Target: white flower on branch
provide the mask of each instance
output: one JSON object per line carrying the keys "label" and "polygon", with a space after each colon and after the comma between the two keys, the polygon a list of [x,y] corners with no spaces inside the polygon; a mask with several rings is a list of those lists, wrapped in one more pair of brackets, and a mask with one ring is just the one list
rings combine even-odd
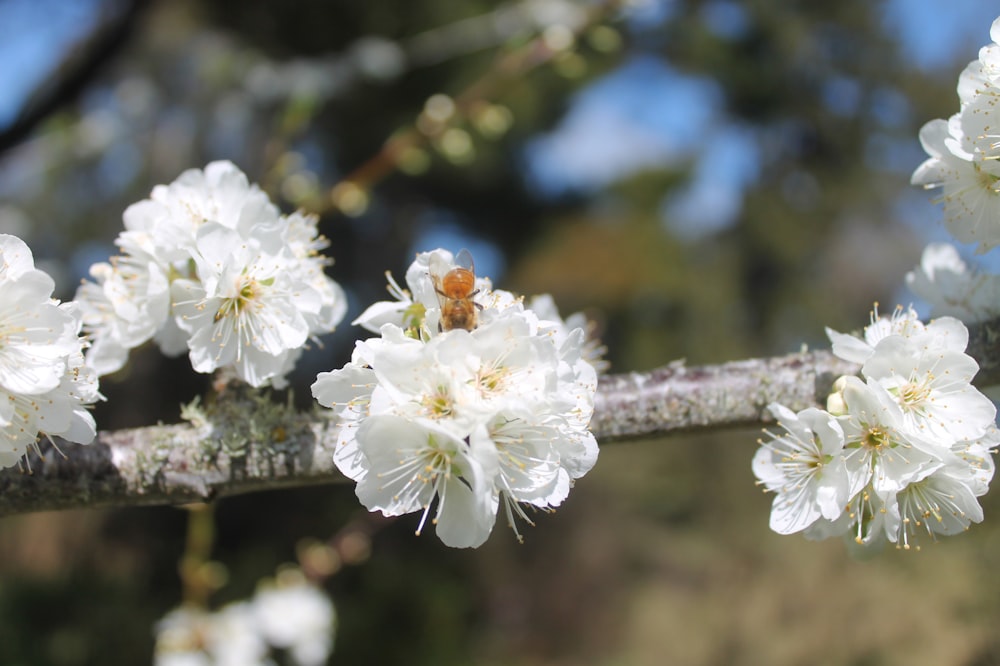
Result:
{"label": "white flower on branch", "polygon": [[951,317],[943,317],[933,320],[925,325],[912,307],[904,308],[898,306],[889,317],[879,316],[877,303],[870,314],[870,324],[865,327],[861,336],[841,333],[826,327],[827,335],[831,342],[833,355],[850,362],[863,364],[873,355],[878,344],[884,339],[891,336],[899,336],[912,341],[915,345],[938,349],[949,349],[964,352],[968,343],[968,330],[960,321]]}
{"label": "white flower on branch", "polygon": [[772,530],[780,534],[789,534],[805,530],[821,518],[831,521],[838,519],[851,498],[859,492],[867,482],[867,478],[856,466],[848,469],[844,452],[844,433],[836,418],[823,410],[808,408],[796,414],[780,404],[772,404],[768,407],[786,433],[782,434],[769,433],[770,441],[762,441],[752,463],[753,472],[768,491],[776,493],[772,508],[770,524]]}
{"label": "white flower on branch", "polygon": [[555,322],[542,320],[510,292],[490,289],[489,280],[467,276],[476,324],[470,329],[446,327],[449,303],[433,273],[461,268],[447,251],[420,254],[407,271],[408,292],[389,282],[396,301],[374,304],[356,321],[367,328],[377,327],[382,336],[358,342],[351,362],[339,370],[319,374],[312,393],[321,404],[335,410],[340,425],[335,465],[358,484],[357,493],[365,507],[391,515],[421,512],[418,534],[430,518],[444,544],[459,547],[478,547],[488,538],[500,507],[520,539],[516,521],[532,522],[526,508],[549,510],[563,503],[574,481],[591,469],[597,458],[597,442],[587,428],[592,415],[597,373],[585,357],[583,329],[561,330]]}
{"label": "white flower on branch", "polygon": [[95,422],[87,408],[100,398],[96,374],[83,365],[83,340],[79,335],[81,323],[80,312],[71,304],[60,304],[51,297],[55,284],[46,273],[36,269],[30,249],[17,237],[0,234],[0,426],[4,430],[0,442],[0,467],[9,467],[18,463],[40,436],[58,436],[77,443],[90,443],[96,434]]}
{"label": "white flower on branch", "polygon": [[84,328],[93,341],[86,363],[103,375],[123,367],[130,350],[152,338],[168,356],[188,352],[195,371],[208,373],[225,368],[254,387],[270,383],[280,388],[308,340],[331,331],[343,317],[347,307],[342,289],[323,272],[328,261],[318,253],[328,244],[317,232],[315,218],[298,213],[283,217],[263,192],[230,162],[213,162],[203,170],[186,170],[173,184],[155,186],[149,199],[130,206],[124,213],[125,229],[116,242],[123,254],[90,269],[95,282],[84,282],[76,296],[84,315]]}
{"label": "white flower on branch", "polygon": [[995,405],[971,384],[979,366],[965,351],[969,333],[960,321],[946,316],[923,325],[911,309],[898,308],[891,318],[873,318],[862,338],[827,330],[837,356],[862,364],[860,376],[841,377],[827,403],[831,412],[811,408],[795,414],[778,404],[770,407],[786,434],[771,435],[754,456],[753,471],[766,490],[776,493],[771,512],[771,528],[782,535],[800,531],[813,540],[849,534],[857,544],[870,548],[889,541],[908,550],[924,532],[931,538],[960,532],[984,516],[976,498],[985,494],[995,469],[991,457],[998,442]]}
{"label": "white flower on branch", "polygon": [[978,370],[978,364],[962,350],[932,347],[902,336],[889,336],[877,345],[874,353],[862,366],[862,376],[884,388],[900,407],[906,430],[933,438],[937,442],[947,445],[980,439],[994,422],[996,410],[992,402],[970,383]]}

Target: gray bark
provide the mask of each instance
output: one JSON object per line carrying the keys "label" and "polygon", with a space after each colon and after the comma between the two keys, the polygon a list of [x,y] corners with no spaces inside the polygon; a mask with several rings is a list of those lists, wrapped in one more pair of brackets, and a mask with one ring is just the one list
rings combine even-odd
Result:
{"label": "gray bark", "polygon": [[[268,394],[230,388],[207,407],[193,405],[184,410],[185,423],[100,433],[91,445],[41,443],[39,456],[29,454],[30,472],[14,468],[0,471],[0,515],[76,507],[128,506],[208,501],[221,496],[262,490],[341,482],[346,480],[333,466],[332,455],[336,442],[336,424],[325,409],[303,413],[273,401]],[[823,404],[837,376],[856,373],[859,366],[842,361],[826,351],[818,351],[690,368],[679,362],[647,372],[610,375],[601,378],[591,428],[601,444],[688,432],[750,426],[772,421],[765,406],[777,401],[794,410]],[[970,328],[969,352],[982,366],[976,382],[981,385],[1000,384],[1000,320]]]}

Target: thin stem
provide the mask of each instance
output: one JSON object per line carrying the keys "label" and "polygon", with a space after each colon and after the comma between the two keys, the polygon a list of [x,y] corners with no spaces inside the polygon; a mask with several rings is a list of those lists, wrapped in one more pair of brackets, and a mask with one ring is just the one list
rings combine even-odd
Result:
{"label": "thin stem", "polygon": [[207,608],[209,597],[220,585],[220,566],[210,560],[215,538],[214,512],[213,505],[208,503],[196,503],[183,506],[188,512],[188,522],[185,549],[179,563],[179,573],[182,585],[182,597],[185,604],[201,608]]}

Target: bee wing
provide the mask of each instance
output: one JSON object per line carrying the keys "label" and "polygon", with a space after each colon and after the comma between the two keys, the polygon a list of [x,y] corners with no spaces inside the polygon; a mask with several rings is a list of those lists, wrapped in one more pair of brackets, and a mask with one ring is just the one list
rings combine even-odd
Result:
{"label": "bee wing", "polygon": [[473,258],[470,251],[466,248],[462,248],[455,257],[454,263],[455,267],[464,268],[474,275],[475,274]]}
{"label": "bee wing", "polygon": [[434,290],[436,294],[439,306],[443,306],[446,300],[445,296],[442,290],[442,281],[445,275],[451,270],[452,266],[441,254],[435,252],[430,255],[428,262],[428,272],[433,284]]}

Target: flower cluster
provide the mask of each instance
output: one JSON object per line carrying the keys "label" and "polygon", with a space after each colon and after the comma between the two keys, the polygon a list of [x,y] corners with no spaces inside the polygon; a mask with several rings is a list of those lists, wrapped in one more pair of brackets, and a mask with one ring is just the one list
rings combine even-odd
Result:
{"label": "flower cluster", "polygon": [[873,317],[862,338],[827,330],[836,356],[862,365],[860,376],[841,377],[828,401],[828,411],[811,407],[796,413],[777,403],[769,407],[785,431],[762,443],[753,460],[753,471],[765,489],[775,493],[770,522],[772,530],[782,534],[800,532],[815,540],[849,533],[859,545],[872,546],[888,541],[908,550],[922,531],[931,536],[956,534],[984,517],[976,498],[985,494],[995,469],[991,456],[1000,439],[994,420],[997,412],[992,402],[970,384],[979,367],[965,352],[968,339],[967,328],[955,318],[943,317],[924,325],[912,309],[898,309],[890,319]]}
{"label": "flower cluster", "polygon": [[[912,173],[912,183],[928,189],[943,188],[940,200],[944,206],[946,228],[960,242],[977,244],[977,252],[981,253],[1000,245],[1000,133],[997,129],[1000,119],[1000,17],[991,26],[992,43],[980,49],[978,59],[971,62],[960,75],[958,84],[959,110],[947,120],[935,119],[921,129],[920,140],[929,157]],[[954,246],[936,242],[925,249],[919,266],[907,275],[907,283],[914,292],[930,304],[933,316],[954,315],[968,324],[980,322],[1000,315],[1000,276],[969,267]]]}
{"label": "flower cluster", "polygon": [[923,250],[920,265],[906,275],[906,283],[912,291],[931,305],[931,317],[952,316],[968,324],[979,323],[1000,316],[1000,275],[983,271],[976,267],[971,267],[963,260],[955,246],[947,243],[931,243]]}
{"label": "flower cluster", "polygon": [[212,162],[203,170],[187,170],[171,184],[155,186],[149,199],[131,205],[124,213],[125,230],[116,241],[122,255],[91,267],[92,282],[84,282],[75,296],[83,312],[84,331],[93,339],[85,361],[102,376],[122,368],[130,350],[152,338],[168,356],[188,352],[194,370],[205,374],[223,368],[254,387],[270,383],[280,388],[308,339],[332,330],[347,311],[342,288],[324,274],[325,259],[317,253],[328,243],[318,235],[315,218],[297,213],[285,216],[230,162]]}
{"label": "flower cluster", "polygon": [[991,27],[992,43],[982,48],[978,59],[971,62],[960,75],[958,86],[960,110],[947,120],[937,119],[926,124],[920,131],[921,144],[930,157],[912,174],[912,183],[927,188],[941,187],[947,229],[960,243],[978,243],[977,252],[984,252],[1000,244],[1000,129],[1000,39],[1000,17]]}
{"label": "flower cluster", "polygon": [[[389,290],[398,300],[375,303],[354,322],[381,335],[357,343],[351,362],[341,369],[320,374],[311,390],[320,404],[334,409],[340,425],[335,463],[344,474],[357,482],[356,493],[367,509],[394,516],[421,511],[418,535],[432,512],[437,534],[450,547],[477,547],[488,538],[502,504],[506,518],[520,540],[515,518],[532,523],[524,508],[550,510],[566,499],[572,483],[592,468],[598,455],[596,440],[588,430],[597,384],[597,372],[584,356],[584,330],[567,328],[561,319],[542,319],[509,292],[491,289],[488,279],[468,277],[465,293],[449,294],[441,277],[462,270],[449,252],[437,250],[419,255],[406,273],[407,292],[389,277]],[[460,310],[462,327],[449,325]]]}
{"label": "flower cluster", "polygon": [[16,465],[41,435],[61,437],[71,442],[90,443],[96,434],[94,419],[87,408],[100,398],[96,373],[84,366],[83,340],[79,335],[81,324],[80,314],[72,303],[61,304],[52,298],[54,284],[49,275],[35,268],[32,253],[25,243],[16,237],[0,234],[0,426],[4,430],[0,445],[0,468]]}
{"label": "flower cluster", "polygon": [[297,666],[319,666],[326,663],[332,650],[336,618],[334,608],[328,596],[315,586],[307,582],[298,570],[282,571],[275,584],[261,586],[251,600],[232,603],[215,612],[184,606],[171,611],[157,626],[155,666],[266,666],[275,664],[270,658],[271,647],[286,651]]}

